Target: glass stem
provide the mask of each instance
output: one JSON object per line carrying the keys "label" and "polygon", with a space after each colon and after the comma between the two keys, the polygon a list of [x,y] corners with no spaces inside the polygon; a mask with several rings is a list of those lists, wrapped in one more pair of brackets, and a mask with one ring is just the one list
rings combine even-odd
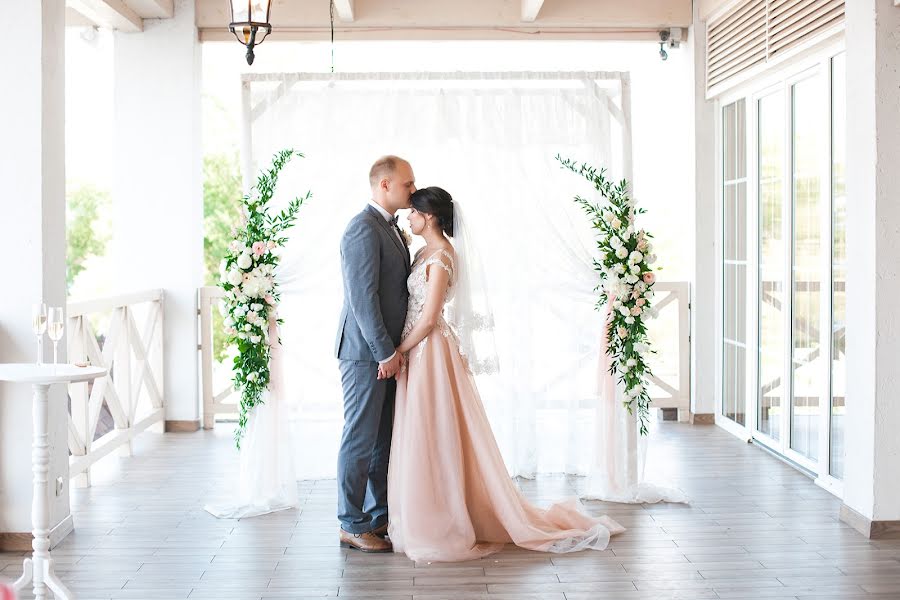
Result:
{"label": "glass stem", "polygon": [[42,336],[39,336],[37,341],[38,343],[38,347],[37,364],[42,366],[43,362],[43,341]]}
{"label": "glass stem", "polygon": [[58,342],[54,340],[54,365],[58,363],[58,351],[57,353],[58,347]]}

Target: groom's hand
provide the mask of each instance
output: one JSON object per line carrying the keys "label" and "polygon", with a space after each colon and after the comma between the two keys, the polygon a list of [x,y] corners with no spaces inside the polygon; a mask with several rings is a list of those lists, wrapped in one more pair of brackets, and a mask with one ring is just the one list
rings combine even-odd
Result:
{"label": "groom's hand", "polygon": [[380,364],[378,372],[378,379],[387,379],[395,376],[400,369],[402,357],[401,353],[397,352],[393,358],[387,362]]}

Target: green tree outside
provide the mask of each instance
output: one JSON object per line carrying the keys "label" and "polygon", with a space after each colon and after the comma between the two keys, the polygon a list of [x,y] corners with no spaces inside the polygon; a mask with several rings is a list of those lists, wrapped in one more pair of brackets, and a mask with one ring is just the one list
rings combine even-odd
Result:
{"label": "green tree outside", "polygon": [[93,256],[101,256],[105,254],[107,244],[110,238],[109,234],[97,231],[95,223],[99,222],[101,214],[108,214],[110,203],[110,193],[90,184],[71,186],[67,191],[67,247],[66,274],[67,290],[71,288],[77,276],[84,271],[86,261]]}
{"label": "green tree outside", "polygon": [[[204,196],[204,262],[205,266],[204,285],[216,286],[220,278],[219,266],[226,253],[227,246],[232,239],[231,229],[239,223],[241,206],[242,189],[238,154],[234,153],[220,153],[205,156],[203,164],[204,172],[203,192]],[[222,361],[225,357],[225,340],[221,333],[223,329],[223,318],[218,310],[213,310],[213,354],[215,360]]]}

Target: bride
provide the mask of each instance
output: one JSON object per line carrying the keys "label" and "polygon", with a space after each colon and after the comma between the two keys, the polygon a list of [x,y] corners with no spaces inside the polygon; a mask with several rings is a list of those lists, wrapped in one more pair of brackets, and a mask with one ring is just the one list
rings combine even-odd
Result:
{"label": "bride", "polygon": [[[406,357],[404,369],[398,374],[395,413],[388,474],[389,536],[395,552],[402,552],[415,560],[460,561],[479,558],[501,550],[508,543],[536,551],[563,552],[607,548],[610,536],[625,529],[607,516],[596,518],[583,513],[576,498],[542,510],[527,501],[510,478],[479,396],[470,365],[476,358],[468,347],[465,314],[453,322],[460,324],[455,332],[444,318],[444,310],[456,295],[468,295],[465,260],[456,256],[465,252],[463,245],[449,241],[465,227],[457,205],[443,188],[429,187],[412,194],[409,220],[414,234],[422,236],[427,244],[416,255],[408,281],[409,305],[401,343],[397,351]],[[456,316],[467,310],[464,306],[455,309]],[[460,297],[457,302],[464,305],[471,299]]]}

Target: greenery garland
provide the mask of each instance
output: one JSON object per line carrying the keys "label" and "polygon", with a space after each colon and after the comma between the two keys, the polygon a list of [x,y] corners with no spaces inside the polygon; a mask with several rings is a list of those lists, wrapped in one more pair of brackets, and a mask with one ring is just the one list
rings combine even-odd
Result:
{"label": "greenery garland", "polygon": [[652,373],[647,361],[650,355],[656,353],[651,348],[647,333],[646,320],[657,315],[652,303],[656,278],[651,266],[658,259],[652,252],[651,235],[644,230],[635,228],[636,215],[645,213],[629,195],[629,185],[625,179],[616,184],[607,179],[605,169],[598,170],[584,163],[579,164],[556,155],[556,159],[563,167],[587,179],[600,194],[608,206],[593,203],[577,195],[574,199],[591,219],[592,226],[597,232],[597,246],[600,256],[594,259],[594,269],[599,272],[601,281],[595,290],[601,291],[596,310],[606,310],[610,302],[607,326],[607,352],[610,358],[610,372],[624,386],[626,398],[623,403],[630,413],[637,404],[641,435],[646,435],[648,430],[650,399],[648,390],[649,378]]}
{"label": "greenery garland", "polygon": [[225,291],[224,324],[228,344],[236,346],[238,352],[233,364],[233,384],[241,395],[239,420],[235,435],[235,442],[238,449],[246,430],[248,415],[252,409],[263,402],[263,394],[270,382],[269,364],[271,349],[269,338],[269,323],[272,318],[280,325],[276,310],[280,297],[275,272],[280,260],[280,250],[288,239],[281,234],[295,224],[296,216],[300,206],[311,198],[310,192],[291,201],[287,207],[275,215],[270,215],[268,205],[273,197],[280,172],[294,155],[303,158],[303,154],[290,150],[282,150],[275,155],[270,170],[260,173],[256,186],[242,199],[243,225],[234,230],[234,237],[221,264],[222,280],[220,284]]}

